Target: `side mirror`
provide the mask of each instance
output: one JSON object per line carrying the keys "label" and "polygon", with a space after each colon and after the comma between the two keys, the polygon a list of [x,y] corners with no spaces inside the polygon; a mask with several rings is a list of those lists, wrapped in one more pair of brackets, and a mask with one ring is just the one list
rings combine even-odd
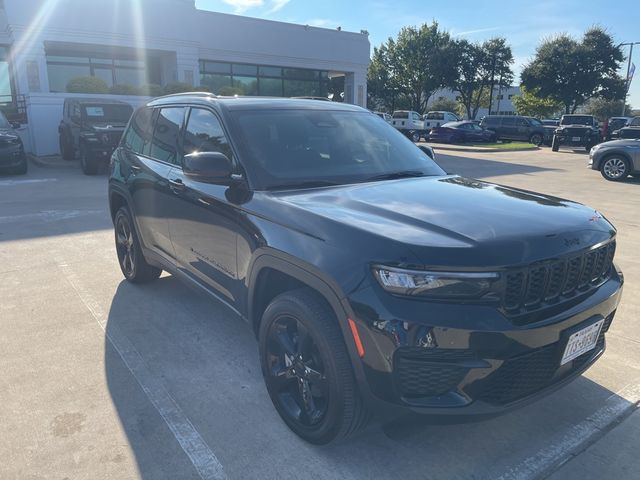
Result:
{"label": "side mirror", "polygon": [[22,125],[18,122],[10,122],[11,127],[14,129],[19,129],[21,126]]}
{"label": "side mirror", "polygon": [[418,148],[424,152],[427,156],[433,160],[435,160],[435,156],[432,148],[425,145],[418,145]]}
{"label": "side mirror", "polygon": [[200,152],[186,155],[183,158],[183,171],[185,175],[199,181],[211,183],[225,183],[230,182],[233,171],[233,166],[231,161],[227,156],[220,152]]}

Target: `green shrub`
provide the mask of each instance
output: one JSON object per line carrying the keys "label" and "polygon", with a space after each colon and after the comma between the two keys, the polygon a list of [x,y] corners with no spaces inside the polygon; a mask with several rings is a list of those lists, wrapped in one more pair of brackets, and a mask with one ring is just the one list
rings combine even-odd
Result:
{"label": "green shrub", "polygon": [[113,94],[122,95],[143,95],[141,88],[126,84],[117,84],[109,89],[109,93]]}
{"label": "green shrub", "polygon": [[186,83],[180,82],[173,82],[166,85],[163,89],[163,93],[166,95],[185,92],[193,91],[194,87]]}
{"label": "green shrub", "polygon": [[89,76],[87,77],[78,77],[71,79],[66,86],[67,93],[78,93],[101,94],[105,94],[109,93],[109,87],[101,78]]}
{"label": "green shrub", "polygon": [[146,84],[148,85],[144,85],[141,89],[142,94],[147,96],[154,97],[158,97],[163,95],[164,94],[164,90],[162,86],[157,84]]}

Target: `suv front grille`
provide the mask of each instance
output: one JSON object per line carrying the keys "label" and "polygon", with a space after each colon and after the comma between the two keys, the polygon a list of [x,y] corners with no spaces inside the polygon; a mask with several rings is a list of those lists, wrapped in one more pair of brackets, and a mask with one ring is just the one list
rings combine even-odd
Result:
{"label": "suv front grille", "polygon": [[610,277],[616,245],[614,240],[606,245],[575,255],[515,270],[508,271],[505,276],[505,286],[503,300],[503,308],[509,316],[515,316],[537,310],[549,305],[574,297],[578,294],[587,292],[603,283]]}

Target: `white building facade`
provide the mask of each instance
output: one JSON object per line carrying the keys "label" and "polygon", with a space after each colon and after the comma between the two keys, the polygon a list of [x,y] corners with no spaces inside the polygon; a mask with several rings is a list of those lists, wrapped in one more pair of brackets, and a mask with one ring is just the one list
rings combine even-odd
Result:
{"label": "white building facade", "polygon": [[0,0],[0,104],[23,112],[26,122],[22,132],[27,149],[37,155],[58,154],[58,125],[61,118],[64,98],[83,95],[65,93],[70,79],[89,76],[100,78],[117,94],[107,97],[120,99],[137,106],[146,101],[147,97],[126,94],[133,90],[157,88],[177,82],[204,87],[214,93],[224,95],[304,96],[327,97],[330,78],[344,77],[344,102],[366,106],[366,81],[370,46],[367,33],[355,33],[197,10],[193,0]]}
{"label": "white building facade", "polygon": [[[491,114],[498,115],[516,115],[516,109],[513,103],[513,97],[521,95],[521,90],[519,86],[494,86],[493,98],[491,108]],[[429,99],[427,103],[427,109],[429,110],[433,104],[442,99],[457,101],[459,100],[459,93],[449,89],[440,89],[433,94]],[[480,119],[489,114],[489,109],[485,107],[479,109],[475,119]]]}

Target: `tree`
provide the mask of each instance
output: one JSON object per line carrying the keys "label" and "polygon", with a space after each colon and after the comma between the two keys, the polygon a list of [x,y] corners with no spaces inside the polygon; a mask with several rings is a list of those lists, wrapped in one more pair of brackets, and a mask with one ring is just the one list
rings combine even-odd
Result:
{"label": "tree", "polygon": [[444,97],[439,97],[433,101],[429,107],[430,110],[435,111],[444,111],[457,113],[459,104],[456,100]]}
{"label": "tree", "polygon": [[372,89],[372,99],[379,98],[388,104],[405,97],[409,99],[411,108],[419,112],[424,111],[429,97],[438,89],[451,83],[456,74],[455,63],[452,59],[453,43],[449,34],[440,30],[436,21],[429,25],[425,24],[420,27],[406,27],[401,30],[396,39],[389,38],[386,43],[375,49],[368,75],[368,86]]}
{"label": "tree", "polygon": [[550,98],[542,98],[537,95],[535,91],[532,91],[523,86],[521,89],[522,94],[519,96],[513,96],[512,101],[519,115],[531,116],[541,118],[545,118],[553,116],[562,110],[563,104]]}
{"label": "tree", "polygon": [[[586,106],[586,111],[597,118],[602,121],[611,117],[618,116],[622,110],[623,102],[622,100],[609,100],[602,98],[594,98],[589,100]],[[627,104],[625,110],[627,112],[631,111],[631,105]]]}
{"label": "tree", "polygon": [[475,44],[463,39],[455,43],[453,58],[456,62],[456,75],[448,86],[460,94],[460,102],[464,108],[467,118],[472,119],[476,118],[479,109],[484,106],[489,107],[492,88],[496,81],[499,85],[506,86],[510,84],[513,79],[511,68],[513,57],[511,49],[503,38],[495,38],[480,44]]}
{"label": "tree", "polygon": [[613,39],[602,28],[594,27],[586,32],[580,42],[566,34],[545,40],[537,49],[535,58],[523,69],[521,76],[522,85],[543,98],[549,98],[562,104],[566,113],[575,113],[576,109],[592,97],[601,97],[607,99],[621,99],[624,95],[624,80],[617,74],[624,57],[620,47],[614,45]]}

